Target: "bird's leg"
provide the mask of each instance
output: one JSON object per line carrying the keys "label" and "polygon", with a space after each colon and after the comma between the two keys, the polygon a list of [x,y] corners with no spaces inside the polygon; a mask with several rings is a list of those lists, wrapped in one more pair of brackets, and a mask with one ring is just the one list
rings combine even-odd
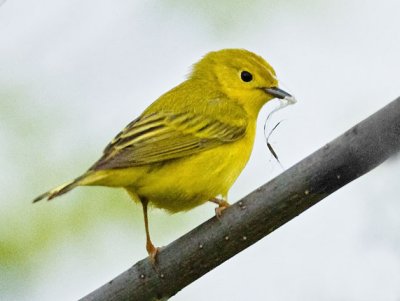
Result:
{"label": "bird's leg", "polygon": [[144,218],[146,237],[146,249],[149,255],[151,261],[154,265],[156,262],[156,257],[159,250],[159,248],[155,247],[152,242],[150,236],[148,218],[147,207],[148,209],[148,200],[145,198],[140,198],[141,203],[142,203]]}
{"label": "bird's leg", "polygon": [[214,199],[210,199],[210,201],[217,204],[218,206],[215,210],[216,217],[218,218],[222,216],[222,211],[229,207],[230,205],[226,200],[217,198],[212,198]]}

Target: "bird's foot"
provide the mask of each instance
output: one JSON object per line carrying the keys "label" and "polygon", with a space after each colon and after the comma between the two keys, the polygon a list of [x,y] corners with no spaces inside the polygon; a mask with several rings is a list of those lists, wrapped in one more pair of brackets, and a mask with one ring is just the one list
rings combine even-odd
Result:
{"label": "bird's foot", "polygon": [[229,207],[231,205],[228,202],[222,199],[215,198],[211,200],[210,201],[215,203],[219,205],[218,206],[215,210],[216,217],[219,218],[222,216],[222,211]]}
{"label": "bird's foot", "polygon": [[149,259],[153,266],[157,263],[157,256],[159,252],[160,248],[159,247],[155,247],[152,243],[146,245],[146,248],[149,255]]}

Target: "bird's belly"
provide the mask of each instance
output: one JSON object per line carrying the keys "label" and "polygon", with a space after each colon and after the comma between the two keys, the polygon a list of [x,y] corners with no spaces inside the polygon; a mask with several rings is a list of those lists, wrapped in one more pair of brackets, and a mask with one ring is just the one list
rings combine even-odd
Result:
{"label": "bird's belly", "polygon": [[176,160],[149,169],[147,173],[142,176],[133,187],[127,189],[138,195],[146,197],[156,207],[165,209],[171,212],[185,211],[193,208],[219,195],[226,196],[229,190],[245,166],[249,158],[253,143],[245,138],[236,142],[217,147],[189,157]]}

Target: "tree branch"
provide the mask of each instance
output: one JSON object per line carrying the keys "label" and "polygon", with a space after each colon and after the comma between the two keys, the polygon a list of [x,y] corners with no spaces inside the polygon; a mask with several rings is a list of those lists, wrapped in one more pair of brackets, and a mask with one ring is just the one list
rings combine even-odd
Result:
{"label": "tree branch", "polygon": [[292,219],[338,189],[376,167],[393,154],[400,150],[400,97],[355,126],[336,139],[329,143],[283,173],[247,196],[224,211],[220,219],[212,218],[162,249],[158,255],[158,264],[154,268],[147,258],[140,261],[126,271],[81,300],[85,301],[92,300],[100,301],[105,300],[165,300],[174,295],[183,288],[214,268]]}

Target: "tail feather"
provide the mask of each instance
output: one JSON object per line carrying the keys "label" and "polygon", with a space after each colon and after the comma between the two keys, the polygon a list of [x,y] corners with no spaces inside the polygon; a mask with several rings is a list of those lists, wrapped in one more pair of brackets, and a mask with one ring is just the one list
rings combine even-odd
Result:
{"label": "tail feather", "polygon": [[84,177],[84,175],[73,180],[55,188],[42,194],[33,200],[33,204],[43,199],[47,198],[47,200],[50,200],[56,197],[66,193],[73,189],[81,183],[79,183]]}

